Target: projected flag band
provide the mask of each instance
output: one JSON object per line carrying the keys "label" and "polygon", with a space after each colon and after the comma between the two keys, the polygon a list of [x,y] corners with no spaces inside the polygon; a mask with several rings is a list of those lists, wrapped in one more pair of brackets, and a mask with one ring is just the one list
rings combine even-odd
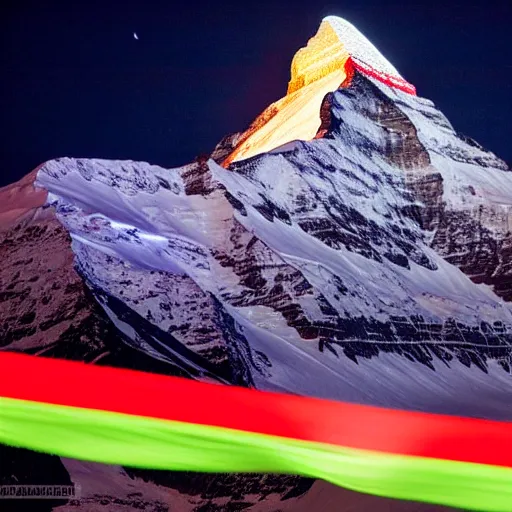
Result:
{"label": "projected flag band", "polygon": [[402,411],[197,382],[191,380],[133,371],[3,352],[0,356],[0,443],[73,458],[145,468],[210,472],[251,472],[296,474],[323,479],[349,489],[393,498],[423,501],[471,509],[501,511],[509,510],[512,502],[512,423]]}

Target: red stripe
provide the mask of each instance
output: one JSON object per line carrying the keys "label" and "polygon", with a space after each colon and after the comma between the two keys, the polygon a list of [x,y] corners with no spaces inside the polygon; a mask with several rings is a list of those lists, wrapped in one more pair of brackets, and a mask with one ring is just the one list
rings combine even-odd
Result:
{"label": "red stripe", "polygon": [[363,62],[352,57],[351,60],[355,68],[364,74],[376,79],[387,85],[391,87],[397,88],[409,94],[416,95],[416,88],[411,84],[401,78],[392,76],[385,73],[377,70]]}
{"label": "red stripe", "polygon": [[197,382],[186,379],[4,352],[0,352],[0,395],[5,397],[94,409],[221,427],[356,448],[410,455],[472,462],[512,467],[512,423],[386,409],[374,407]]}

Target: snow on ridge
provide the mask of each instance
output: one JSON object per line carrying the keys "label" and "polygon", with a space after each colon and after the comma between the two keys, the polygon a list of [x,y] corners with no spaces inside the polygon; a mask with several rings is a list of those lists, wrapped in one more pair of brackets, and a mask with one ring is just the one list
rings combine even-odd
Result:
{"label": "snow on ridge", "polygon": [[[287,201],[299,195],[304,196],[313,191],[319,205],[314,214],[326,215],[322,208],[322,198],[327,201],[331,191],[344,198],[348,206],[363,212],[366,218],[385,228],[391,225],[373,206],[388,202],[405,205],[403,198],[393,190],[381,186],[367,196],[351,197],[348,187],[351,183],[343,172],[320,178],[321,166],[315,169],[313,160],[302,160],[298,168],[283,155],[263,155],[254,164],[250,175],[244,177],[211,163],[214,178],[221,182],[231,194],[245,204],[246,215],[237,212],[236,217],[249,231],[253,232],[286,261],[300,270],[317,289],[322,290],[333,306],[354,315],[370,315],[375,318],[387,319],[391,315],[420,314],[432,322],[452,317],[475,326],[484,318],[491,322],[506,319],[512,325],[512,308],[491,293],[487,287],[476,285],[457,268],[449,264],[419,239],[416,243],[435,264],[438,270],[430,270],[412,262],[410,271],[387,261],[380,263],[343,247],[331,248],[297,227],[301,217],[293,214],[293,204]],[[270,202],[292,214],[292,223],[279,221],[267,222],[253,207],[260,203],[263,193]],[[322,165],[342,167],[347,164],[329,141],[317,140],[305,145],[318,147],[317,155],[322,154]],[[331,283],[337,275],[358,299],[354,300],[348,298],[339,303],[334,297],[338,293]],[[405,224],[412,232],[418,229],[411,220]],[[353,166],[350,171],[363,173],[361,167]],[[460,303],[461,295],[471,299]],[[395,180],[402,173],[395,169]],[[351,154],[348,145],[345,154]],[[384,209],[385,216],[391,214]],[[386,166],[389,173],[393,168]],[[322,185],[322,178],[327,184]]]}
{"label": "snow on ridge", "polygon": [[337,34],[340,40],[347,48],[352,57],[359,59],[366,63],[376,70],[399,78],[403,78],[396,69],[369,40],[366,36],[361,33],[356,27],[341,17],[333,16],[328,16],[323,19],[330,24]]}
{"label": "snow on ridge", "polygon": [[397,70],[368,39],[359,30],[346,20],[342,18],[334,16],[327,16],[323,21],[328,23],[334,30],[339,39],[347,49],[352,58],[352,61],[355,67],[366,75],[370,76],[386,84],[399,89],[409,94],[415,95],[416,91],[415,87],[404,79]]}

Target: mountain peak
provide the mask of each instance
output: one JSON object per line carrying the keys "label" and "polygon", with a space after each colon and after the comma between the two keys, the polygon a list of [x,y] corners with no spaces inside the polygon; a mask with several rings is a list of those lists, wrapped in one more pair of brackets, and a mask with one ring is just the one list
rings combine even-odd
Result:
{"label": "mountain peak", "polygon": [[316,135],[320,125],[320,108],[325,95],[343,86],[350,84],[350,80],[356,70],[393,88],[415,95],[415,87],[406,81],[395,68],[365,36],[351,24],[340,17],[329,16],[323,19],[316,34],[309,40],[306,46],[298,50],[292,59],[290,79],[286,96],[269,106],[253,123],[240,139],[237,146],[224,163],[225,167],[234,161],[245,159],[277,148],[295,140],[312,140]]}
{"label": "mountain peak", "polygon": [[293,93],[304,86],[331,74],[343,70],[347,72],[349,67],[355,67],[364,74],[380,80],[390,86],[398,88],[408,93],[415,94],[415,88],[404,79],[395,68],[365,36],[350,23],[342,18],[334,16],[329,16],[323,19],[317,32],[308,42],[307,46],[298,50],[293,59],[291,69],[291,78],[288,89],[288,94]]}

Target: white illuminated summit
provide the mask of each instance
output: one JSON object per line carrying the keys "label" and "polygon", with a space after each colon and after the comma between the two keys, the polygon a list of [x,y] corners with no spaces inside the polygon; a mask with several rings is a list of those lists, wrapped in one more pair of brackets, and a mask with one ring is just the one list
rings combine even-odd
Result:
{"label": "white illuminated summit", "polygon": [[329,24],[336,34],[339,40],[346,48],[348,52],[353,58],[369,66],[378,72],[386,74],[404,80],[395,68],[365,36],[355,27],[350,23],[342,18],[334,16],[327,16],[322,22]]}

